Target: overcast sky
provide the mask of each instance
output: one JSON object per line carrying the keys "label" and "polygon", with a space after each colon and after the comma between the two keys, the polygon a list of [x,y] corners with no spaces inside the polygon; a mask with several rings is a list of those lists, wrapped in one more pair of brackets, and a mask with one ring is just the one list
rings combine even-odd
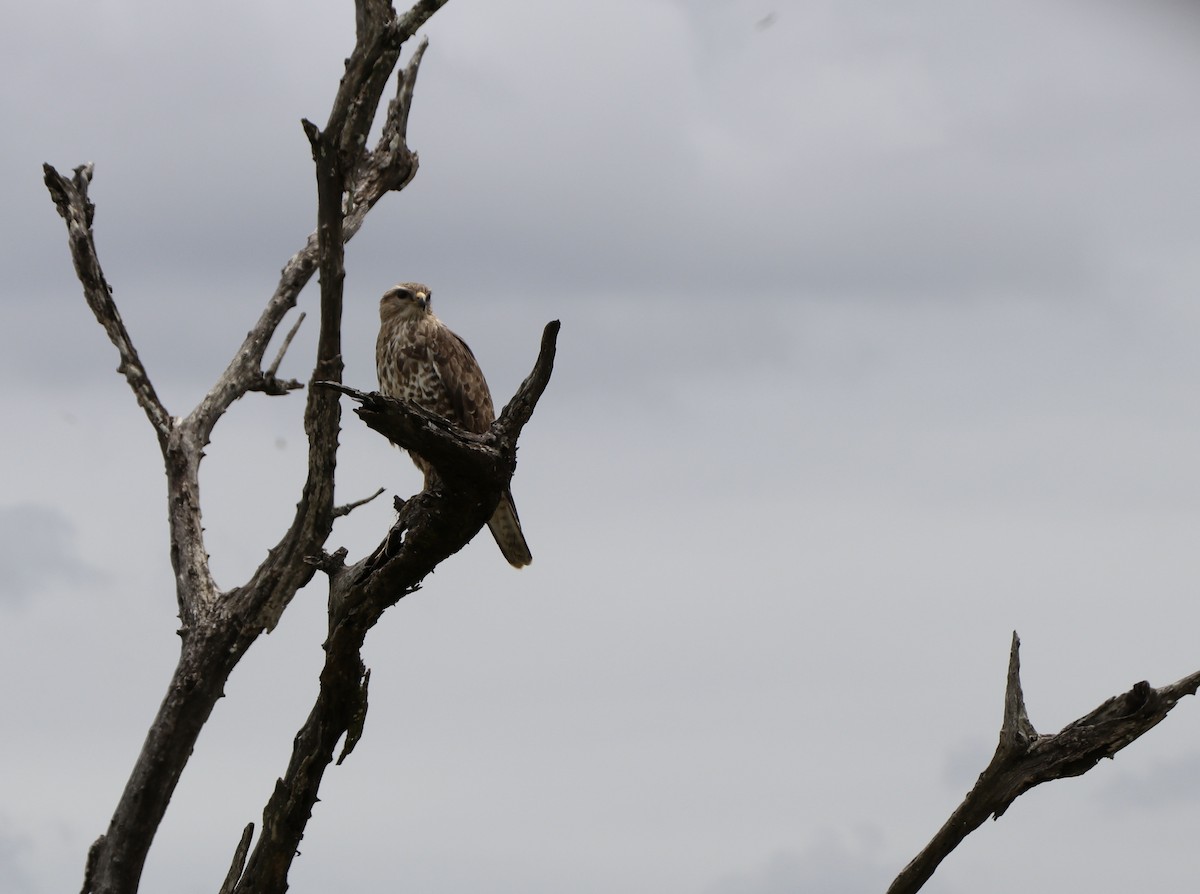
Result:
{"label": "overcast sky", "polygon": [[[409,132],[422,166],[412,186],[378,206],[347,253],[346,381],[372,389],[377,295],[397,280],[429,282],[440,317],[470,342],[502,404],[531,366],[545,321],[563,320],[555,376],[524,436],[514,491],[535,563],[515,573],[484,534],[384,617],[367,641],[372,703],[362,743],[327,779],[291,876],[291,891],[732,894],[880,892],[957,805],[991,755],[999,725],[1010,633],[1020,631],[1030,719],[1050,733],[1143,678],[1158,686],[1199,669],[1200,254],[1200,16],[1188,2],[717,0],[453,0],[432,19]],[[104,830],[178,655],[158,446],[82,296],[39,165],[95,162],[96,243],[124,319],[170,412],[188,413],[225,365],[314,223],[315,189],[301,117],[323,122],[354,34],[351,3],[45,0],[3,12],[0,370],[5,378],[0,505],[0,891],[25,894],[78,890],[88,845]],[[951,855],[926,890],[943,894],[1060,890],[1194,892],[1200,872],[1200,706],[1186,699],[1157,730],[1084,777],[1036,788]],[[258,819],[316,692],[325,594],[318,578],[240,665],[197,746],[148,861],[143,891],[211,894],[220,884],[243,825]],[[220,585],[241,584],[290,520],[304,471],[303,397],[252,396],[218,426],[201,478],[209,546]],[[419,488],[416,468],[347,415],[338,497]],[[389,527],[390,499],[340,521],[331,542],[361,557]],[[317,328],[309,320],[282,371],[306,379]]]}

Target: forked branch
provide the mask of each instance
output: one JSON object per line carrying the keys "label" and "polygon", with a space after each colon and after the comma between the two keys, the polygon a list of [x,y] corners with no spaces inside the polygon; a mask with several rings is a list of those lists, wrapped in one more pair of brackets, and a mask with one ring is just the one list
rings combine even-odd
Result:
{"label": "forked branch", "polygon": [[430,461],[445,480],[466,478],[485,481],[497,480],[506,474],[510,476],[515,465],[515,444],[547,385],[552,371],[560,322],[556,320],[547,324],[543,332],[539,354],[531,373],[521,384],[488,432],[477,435],[419,406],[376,392],[365,392],[333,382],[316,382],[316,386],[335,390],[357,401],[356,413],[367,425],[397,446],[417,453]]}
{"label": "forked branch", "polygon": [[488,434],[473,436],[411,405],[333,383],[318,383],[328,390],[347,394],[364,404],[357,410],[367,424],[402,446],[417,450],[437,465],[440,480],[437,489],[424,491],[401,505],[396,523],[371,555],[350,566],[343,565],[344,552],[317,560],[330,579],[329,628],[318,693],[310,714],[294,740],[293,754],[263,813],[262,834],[235,889],[238,893],[281,890],[312,810],[325,770],[333,759],[337,742],[346,737],[339,763],[350,753],[361,735],[366,717],[369,674],[360,656],[365,637],[387,608],[418,588],[425,577],[446,558],[459,550],[480,530],[494,510],[501,491],[507,488],[515,468],[516,442],[551,377],[558,323],[547,324],[536,366]]}
{"label": "forked branch", "polygon": [[[203,536],[198,469],[213,429],[233,402],[253,391],[282,395],[299,387],[299,382],[278,378],[279,359],[264,371],[263,354],[305,284],[319,267],[322,271],[321,319],[317,355],[310,380],[339,380],[341,373],[341,269],[343,244],[359,230],[368,211],[387,193],[406,186],[417,170],[417,155],[407,147],[406,127],[423,45],[399,73],[396,98],[389,103],[380,142],[367,152],[369,130],[404,43],[447,0],[421,0],[405,15],[397,16],[389,0],[357,0],[359,36],[325,127],[312,147],[318,158],[319,217],[317,230],[283,268],[276,291],[214,385],[187,416],[174,420],[158,398],[120,317],[97,258],[92,232],[94,208],[88,196],[92,166],[81,165],[69,180],[45,165],[45,183],[67,226],[72,257],[88,303],[120,353],[121,371],[153,426],[163,452],[168,481],[168,519],[184,650],[107,830],[90,849],[82,890],[96,894],[131,894],[137,890],[146,856],[186,762],[231,672],[262,631],[273,627],[296,593],[312,576],[339,509],[332,502],[341,405],[334,393],[322,389],[310,391],[304,419],[308,443],[308,473],[292,523],[245,585],[222,591],[213,582]],[[223,890],[228,890],[240,879],[250,838],[247,832]],[[294,329],[285,339],[280,358],[289,345]],[[271,891],[285,890],[285,877]]]}
{"label": "forked branch", "polygon": [[932,875],[940,862],[989,817],[1000,818],[1018,796],[1044,782],[1081,775],[1105,758],[1109,758],[1161,722],[1182,697],[1195,694],[1200,684],[1200,671],[1157,689],[1146,682],[1136,683],[1128,692],[1111,698],[1055,734],[1039,735],[1027,716],[1020,678],[1019,638],[1014,631],[1010,653],[1003,721],[995,754],[967,796],[925,848],[909,863],[888,889],[888,894],[910,894],[919,890]]}
{"label": "forked branch", "polygon": [[147,416],[164,451],[172,424],[171,417],[157,395],[129,335],[112,296],[112,291],[103,273],[96,250],[92,228],[95,208],[87,193],[95,169],[91,163],[77,166],[70,181],[49,164],[43,164],[44,182],[59,213],[66,222],[70,250],[77,276],[81,283],[87,303],[117,349],[120,357],[119,371],[124,375],[138,402]]}

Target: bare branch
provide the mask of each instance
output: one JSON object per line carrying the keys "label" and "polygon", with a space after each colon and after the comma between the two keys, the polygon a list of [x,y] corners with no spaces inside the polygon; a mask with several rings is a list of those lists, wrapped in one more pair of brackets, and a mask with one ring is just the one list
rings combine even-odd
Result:
{"label": "bare branch", "polygon": [[268,377],[275,377],[279,367],[286,353],[299,329],[306,317],[306,313],[301,312],[296,322],[286,336],[274,361],[266,372]]}
{"label": "bare branch", "polygon": [[354,183],[348,198],[348,228],[359,209],[368,210],[380,196],[391,190],[401,190],[414,177],[419,165],[418,155],[409,149],[407,142],[407,127],[417,75],[428,41],[422,40],[405,67],[397,73],[397,94],[389,103],[384,124],[374,150],[365,155],[363,163],[354,171]]}
{"label": "bare branch", "polygon": [[218,894],[232,894],[244,868],[254,830],[254,823],[249,823],[245,828],[235,852],[230,868]]}
{"label": "bare branch", "polygon": [[[419,166],[418,155],[407,146],[407,124],[413,99],[413,90],[427,41],[422,41],[405,67],[397,74],[399,85],[396,98],[390,101],[383,130],[373,150],[365,151],[369,117],[353,145],[343,173],[350,195],[346,198],[341,229],[343,242],[348,242],[359,232],[369,211],[388,193],[401,190],[414,178]],[[265,309],[212,389],[189,417],[199,439],[206,444],[218,419],[233,402],[251,390],[261,390],[261,368],[265,350],[287,312],[297,305],[297,297],[319,267],[319,233],[314,231],[300,250],[290,258],[281,271],[279,282]],[[385,65],[389,73],[397,62],[401,46],[417,30],[392,26],[384,43],[376,40],[366,52],[388,51],[367,69]],[[377,19],[391,4],[372,2],[366,14]],[[418,21],[422,25],[446,0],[431,4],[417,4],[431,7]],[[387,78],[386,73],[370,109],[376,108]],[[354,101],[365,105],[370,97],[360,91]]]}
{"label": "bare branch", "polygon": [[159,708],[105,834],[99,837],[90,851],[82,894],[124,894],[136,891],[149,848],[191,752],[217,701],[224,695],[224,683],[257,634],[230,624],[201,623],[183,629],[182,652]]}
{"label": "bare branch", "polygon": [[361,43],[368,39],[373,31],[378,29],[382,23],[386,22],[393,14],[390,0],[356,0],[356,40]]}
{"label": "bare branch", "polygon": [[302,389],[305,385],[297,379],[279,379],[268,376],[264,373],[262,378],[248,387],[248,391],[261,393],[271,396],[283,396]]}
{"label": "bare branch", "polygon": [[1015,630],[1012,637],[1006,688],[1004,711],[999,748],[1008,754],[1014,753],[1036,739],[1038,734],[1032,725],[1027,714],[1020,677],[1020,640]]}
{"label": "bare branch", "polygon": [[385,492],[385,488],[380,487],[376,492],[365,498],[335,507],[334,512],[334,517],[338,518],[346,516],[355,509],[367,504],[371,502]]}
{"label": "bare branch", "polygon": [[909,863],[888,889],[888,894],[910,894],[919,890],[932,875],[940,863],[967,836],[991,816],[999,819],[1018,796],[1046,781],[1082,775],[1104,758],[1109,758],[1161,722],[1182,696],[1195,694],[1200,685],[1200,671],[1157,690],[1145,682],[1136,683],[1129,692],[1110,698],[1092,711],[1052,735],[1038,735],[1027,716],[1019,676],[1019,639],[1014,631],[1010,659],[1003,721],[996,753],[968,795],[926,847]]}
{"label": "bare branch", "polygon": [[341,573],[344,568],[345,560],[348,552],[344,547],[340,547],[331,554],[324,551],[315,556],[311,556],[306,559],[307,563],[331,576]]}
{"label": "bare branch", "polygon": [[354,411],[371,428],[381,434],[395,445],[420,454],[437,468],[441,477],[487,479],[499,475],[507,460],[501,451],[487,441],[488,436],[469,432],[454,423],[419,406],[376,392],[364,392],[331,382],[316,382],[313,387],[335,390],[361,403]]}
{"label": "bare branch", "polygon": [[[388,192],[402,189],[417,172],[417,157],[403,140],[382,135],[373,153],[365,150],[369,119],[353,118],[362,129],[350,143],[357,154],[347,158],[336,148],[345,143],[330,129],[337,120],[346,128],[352,116],[338,108],[342,102],[379,102],[386,76],[375,93],[349,83],[354,77],[363,78],[384,64],[394,67],[401,47],[372,37],[368,45],[356,44],[324,132],[311,122],[302,122],[318,163],[318,197],[325,210],[319,212],[318,230],[284,270],[284,277],[258,326],[274,331],[280,316],[295,303],[295,294],[317,267],[323,238],[327,247],[322,266],[322,330],[318,337],[318,350],[326,357],[315,366],[312,381],[341,379],[340,336],[335,340],[327,326],[336,325],[340,333],[342,252],[334,247],[335,240],[345,244],[359,230],[369,210]],[[328,524],[333,524],[332,496],[318,486],[324,479],[332,480],[337,438],[338,401],[330,394],[316,394],[310,389],[305,426],[310,438],[309,477],[291,528],[244,589],[264,596],[257,610],[259,625],[272,630],[295,591],[309,579],[314,568],[306,559],[317,551],[310,544],[323,541],[329,533],[313,514],[313,506],[329,504]],[[402,72],[404,81],[415,81],[422,54],[419,49]],[[379,17],[381,4],[359,4],[359,15]],[[342,190],[353,187],[353,200],[342,200]],[[260,362],[266,344],[253,343]],[[253,331],[243,346],[243,353],[257,335]],[[404,93],[406,104],[411,104],[412,92]],[[378,55],[374,64],[366,60],[372,53]]]}
{"label": "bare branch", "polygon": [[100,856],[104,852],[106,837],[102,835],[90,846],[85,865],[84,880],[81,890],[81,894],[88,894],[95,889],[94,881]]}
{"label": "bare branch", "polygon": [[44,164],[44,179],[60,214],[67,223],[71,253],[88,304],[118,350],[121,360],[118,371],[122,372],[155,430],[163,454],[171,497],[168,516],[170,525],[172,566],[175,572],[180,617],[187,628],[205,607],[215,600],[216,589],[208,569],[208,557],[204,545],[199,503],[198,466],[206,440],[197,441],[186,424],[178,424],[170,416],[156,394],[119,313],[99,263],[91,227],[95,209],[87,194],[94,168],[89,164],[77,167],[69,182],[49,164]]}
{"label": "bare branch", "polygon": [[395,38],[402,42],[412,37],[426,21],[444,5],[449,0],[418,0],[407,13],[395,20],[394,26]]}
{"label": "bare branch", "polygon": [[289,259],[281,271],[279,283],[255,325],[248,333],[227,367],[210,390],[189,416],[187,420],[201,442],[207,443],[217,422],[230,405],[262,382],[261,367],[266,348],[285,315],[295,306],[299,294],[316,270],[318,250],[316,232],[308,237],[304,247]]}
{"label": "bare branch", "polygon": [[532,370],[486,434],[475,434],[419,406],[376,392],[365,392],[334,382],[315,381],[314,387],[336,390],[361,404],[354,411],[368,426],[399,447],[418,453],[434,465],[443,479],[472,478],[478,480],[490,480],[505,474],[511,476],[515,463],[515,443],[547,386],[553,367],[560,322],[555,319],[544,328],[539,355]]}
{"label": "bare branch", "polygon": [[547,324],[543,332],[539,354],[533,369],[501,413],[493,430],[500,440],[515,440],[531,416],[548,383],[555,356],[557,337],[561,327],[560,321],[554,320]]}
{"label": "bare branch", "polygon": [[302,383],[294,379],[280,380],[277,376],[278,369],[286,353],[305,318],[306,314],[302,312],[293,326],[286,335],[274,361],[269,368],[262,372],[259,381],[251,385],[249,390],[261,392],[271,395],[282,395],[304,387]]}
{"label": "bare branch", "polygon": [[395,98],[389,102],[386,118],[379,142],[380,147],[390,147],[406,144],[408,123],[418,71],[424,54],[429,44],[427,39],[423,39],[415,49],[408,65],[397,73],[397,93]]}
{"label": "bare branch", "polygon": [[373,553],[349,567],[326,556],[319,561],[330,577],[330,620],[319,690],[311,712],[295,738],[292,757],[263,813],[263,828],[237,893],[280,890],[338,742],[346,734],[345,757],[358,739],[366,708],[365,671],[360,652],[367,632],[390,606],[419,588],[422,580],[444,559],[461,549],[485,524],[515,469],[516,439],[545,388],[552,371],[557,323],[547,326],[537,364],[509,405],[517,407],[507,428],[496,428],[480,438],[448,425],[413,406],[374,394],[365,394],[336,383],[321,383],[312,390],[345,393],[363,402],[360,414],[371,427],[387,434],[399,432],[433,462],[428,450],[436,450],[444,457],[458,457],[462,465],[439,466],[439,486],[398,504],[399,518]]}
{"label": "bare branch", "polygon": [[59,213],[66,221],[70,250],[77,275],[83,287],[85,299],[121,356],[118,371],[123,374],[155,431],[163,450],[172,427],[171,417],[159,399],[134,346],[112,297],[112,290],[103,273],[96,250],[92,228],[95,209],[87,194],[93,173],[93,165],[87,164],[77,167],[71,180],[67,180],[51,165],[43,164],[44,180]]}
{"label": "bare branch", "polygon": [[[95,256],[90,229],[94,210],[86,195],[91,166],[80,167],[71,183],[46,166],[47,187],[68,224],[73,257],[88,301],[121,353],[121,368],[155,428],[163,449],[168,481],[168,514],[183,646],[181,658],[108,828],[90,850],[83,890],[97,894],[127,894],[137,889],[147,853],[184,767],[230,673],[261,632],[273,628],[299,588],[309,581],[319,566],[336,579],[344,550],[329,556],[323,550],[334,520],[334,475],[340,425],[340,403],[334,391],[309,389],[304,423],[309,442],[308,473],[291,526],[245,585],[220,593],[211,577],[201,521],[198,468],[213,428],[232,403],[252,390],[282,393],[300,384],[275,379],[279,361],[264,373],[263,356],[271,339],[314,271],[321,269],[321,322],[312,380],[341,380],[342,246],[361,226],[367,212],[385,194],[411,181],[418,158],[393,131],[384,152],[365,155],[368,130],[406,37],[387,1],[359,0],[371,34],[356,45],[329,119],[340,126],[310,131],[318,171],[318,229],[283,269],[275,292],[217,382],[186,418],[173,422],[154,393],[121,322]],[[352,171],[358,176],[354,203],[344,201]],[[401,77],[407,83],[415,78],[419,52]],[[285,890],[286,873],[268,890]],[[387,114],[407,120],[407,107]],[[411,101],[411,90],[400,93],[403,104]],[[429,4],[425,17],[444,4]]]}

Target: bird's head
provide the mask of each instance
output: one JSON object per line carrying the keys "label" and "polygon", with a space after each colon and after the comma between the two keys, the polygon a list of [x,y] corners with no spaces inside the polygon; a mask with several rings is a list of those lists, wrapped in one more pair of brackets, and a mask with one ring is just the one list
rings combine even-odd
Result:
{"label": "bird's head", "polygon": [[431,312],[431,290],[423,284],[411,282],[396,284],[385,292],[380,301],[380,315],[382,321],[394,321],[401,322],[415,320]]}

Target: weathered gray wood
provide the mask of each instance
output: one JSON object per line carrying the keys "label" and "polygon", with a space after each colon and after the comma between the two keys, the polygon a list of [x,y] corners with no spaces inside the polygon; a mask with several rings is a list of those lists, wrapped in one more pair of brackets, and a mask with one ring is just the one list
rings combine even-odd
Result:
{"label": "weathered gray wood", "polygon": [[[404,44],[447,0],[421,0],[401,17],[386,0],[357,0],[358,39],[329,116],[322,144],[327,163],[318,169],[318,186],[326,209],[316,231],[282,269],[278,285],[258,319],[210,390],[188,415],[176,418],[162,404],[127,332],[100,264],[93,237],[95,208],[88,194],[94,168],[83,164],[68,179],[46,164],[45,183],[67,226],[69,249],[88,304],[119,352],[121,371],[151,424],[161,448],[168,481],[168,521],[182,644],[179,661],[106,832],[89,849],[82,891],[100,894],[130,894],[137,890],[147,854],[190,753],[233,668],[262,632],[273,628],[295,594],[316,572],[312,557],[321,556],[335,517],[353,507],[334,507],[333,498],[340,415],[337,393],[310,387],[305,412],[309,469],[291,525],[245,585],[221,592],[211,577],[201,515],[199,466],[214,427],[234,402],[249,393],[285,394],[301,386],[276,375],[294,328],[275,362],[264,370],[264,351],[314,272],[322,270],[321,316],[317,355],[309,382],[341,380],[341,259],[343,243],[357,233],[370,209],[386,194],[403,188],[416,174],[419,159],[407,146],[407,123],[424,42],[399,72],[395,97],[389,102],[380,140],[370,149],[366,138]],[[225,886],[241,879],[247,836]]]}
{"label": "weathered gray wood", "polygon": [[942,860],[989,817],[999,818],[1020,795],[1043,782],[1082,775],[1104,758],[1109,758],[1161,722],[1182,697],[1195,694],[1200,684],[1200,671],[1158,689],[1140,681],[1126,693],[1111,698],[1055,734],[1039,735],[1027,716],[1020,678],[1019,638],[1014,631],[1011,646],[1003,718],[997,750],[970,792],[926,847],[903,870],[888,889],[888,894],[911,894],[924,886]]}
{"label": "weathered gray wood", "polygon": [[230,868],[222,885],[217,894],[233,894],[234,889],[243,871],[251,842],[253,838],[254,824],[250,822],[244,829],[235,852]]}

